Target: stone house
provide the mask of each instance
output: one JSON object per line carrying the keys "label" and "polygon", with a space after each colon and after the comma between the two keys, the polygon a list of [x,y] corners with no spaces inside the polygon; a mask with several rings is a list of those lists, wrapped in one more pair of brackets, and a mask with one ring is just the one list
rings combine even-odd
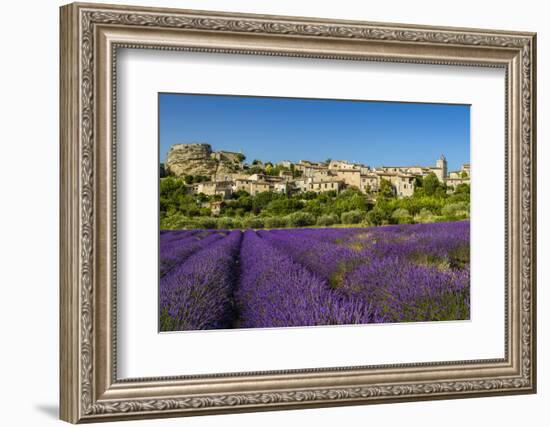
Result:
{"label": "stone house", "polygon": [[231,188],[233,192],[237,192],[243,190],[247,192],[251,195],[255,195],[262,192],[269,191],[273,191],[273,185],[267,182],[263,181],[259,181],[248,179],[236,179],[232,184]]}
{"label": "stone house", "polygon": [[290,169],[290,167],[294,163],[288,160],[283,160],[276,164],[279,166],[285,167]]}
{"label": "stone house", "polygon": [[418,175],[423,176],[421,175],[426,175],[430,173],[430,169],[425,167],[419,166],[411,166],[401,172],[403,172]]}
{"label": "stone house", "polygon": [[266,175],[257,173],[256,174],[252,174],[248,176],[248,180],[253,181],[260,181],[265,179]]}
{"label": "stone house", "polygon": [[451,171],[445,181],[449,188],[454,190],[460,184],[470,184],[470,165],[471,164],[467,163],[462,165],[460,171]]}
{"label": "stone house", "polygon": [[310,167],[312,166],[317,167],[327,167],[323,164],[325,163],[317,162],[315,162],[307,160],[300,160],[298,164],[295,166],[301,166]]}
{"label": "stone house", "polygon": [[393,174],[401,172],[405,172],[410,168],[407,166],[383,166],[379,168],[378,167],[377,172],[386,173],[391,173]]}
{"label": "stone house", "polygon": [[468,164],[463,164],[461,167],[460,171],[453,171],[449,172],[449,178],[456,179],[469,179],[470,177],[470,165]]}
{"label": "stone house", "polygon": [[343,187],[343,181],[337,178],[332,178],[334,179],[329,179],[318,181],[313,180],[307,184],[308,191],[312,191],[318,193],[332,191],[339,192]]}
{"label": "stone house", "polygon": [[317,181],[325,180],[330,178],[331,177],[335,176],[328,169],[324,168],[320,169],[314,169],[312,178]]}
{"label": "stone house", "polygon": [[399,172],[384,172],[377,175],[391,183],[395,193],[399,197],[409,197],[414,194],[415,182],[415,176],[411,174],[406,174]]}
{"label": "stone house", "polygon": [[470,184],[470,178],[452,178],[450,177],[446,179],[446,181],[447,187],[454,190],[460,184]]}
{"label": "stone house", "polygon": [[249,185],[249,193],[253,196],[259,193],[264,192],[271,191],[273,187],[268,183],[267,182],[263,182],[251,181]]}
{"label": "stone house", "polygon": [[210,207],[211,213],[213,216],[219,216],[221,212],[221,208],[223,205],[223,201],[214,201],[210,203]]}
{"label": "stone house", "polygon": [[398,197],[409,197],[414,194],[415,182],[415,176],[408,174],[398,174],[397,179],[395,184],[396,192]]}
{"label": "stone house", "polygon": [[360,190],[364,193],[371,191],[375,192],[379,190],[380,182],[380,177],[373,173],[366,174],[360,173]]}
{"label": "stone house", "polygon": [[187,192],[191,194],[198,194],[198,184],[187,185]]}
{"label": "stone house", "polygon": [[285,180],[285,182],[275,183],[273,186],[274,191],[279,193],[286,194],[288,190],[288,184]]}
{"label": "stone house", "polygon": [[217,182],[209,181],[207,182],[203,182],[196,184],[196,193],[202,193],[209,196],[219,195],[225,198],[230,196],[232,192],[232,181],[219,181]]}
{"label": "stone house", "polygon": [[294,188],[299,191],[304,192],[308,191],[308,185],[312,180],[312,178],[299,178],[301,179],[297,179],[293,180]]}
{"label": "stone house", "polygon": [[223,181],[233,181],[239,179],[246,179],[250,176],[242,173],[219,173],[217,174],[212,175],[211,180],[214,181],[218,182]]}
{"label": "stone house", "polygon": [[435,167],[434,168],[430,168],[429,171],[430,173],[434,173],[440,182],[444,182],[445,180],[445,178],[443,174],[443,169]]}
{"label": "stone house", "polygon": [[287,182],[293,179],[293,175],[291,171],[283,170],[282,169],[279,173],[279,177],[281,178]]}
{"label": "stone house", "polygon": [[232,188],[233,192],[237,192],[241,190],[248,191],[249,184],[250,180],[242,178],[239,178],[234,180],[232,184]]}
{"label": "stone house", "polygon": [[373,173],[373,170],[368,166],[363,165],[363,166],[360,167],[360,171],[361,175],[367,175]]}
{"label": "stone house", "polygon": [[299,165],[295,165],[295,170],[300,171],[302,172],[302,176],[305,177],[313,177],[317,174],[323,171],[327,171],[327,167],[323,165],[315,165],[301,164],[297,164]]}
{"label": "stone house", "polygon": [[353,186],[359,189],[361,186],[361,173],[359,169],[336,169],[332,170],[332,174],[342,181],[348,186]]}
{"label": "stone house", "polygon": [[360,170],[361,166],[356,164],[345,161],[339,160],[331,160],[328,165],[328,169],[333,170]]}

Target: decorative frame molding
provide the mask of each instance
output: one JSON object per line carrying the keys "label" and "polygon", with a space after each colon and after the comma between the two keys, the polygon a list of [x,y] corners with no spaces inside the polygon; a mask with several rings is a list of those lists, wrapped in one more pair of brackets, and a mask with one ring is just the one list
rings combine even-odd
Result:
{"label": "decorative frame molding", "polygon": [[[60,347],[61,419],[74,423],[81,422],[295,408],[526,393],[536,392],[535,278],[536,264],[535,101],[536,35],[527,33],[329,20],[75,3],[61,8],[61,33],[60,130],[61,140],[60,265]],[[150,378],[121,381],[116,379],[116,158],[115,145],[116,115],[116,50],[120,47],[360,60],[503,67],[507,72],[506,169],[506,340],[504,359],[362,367],[228,374],[174,378]]]}

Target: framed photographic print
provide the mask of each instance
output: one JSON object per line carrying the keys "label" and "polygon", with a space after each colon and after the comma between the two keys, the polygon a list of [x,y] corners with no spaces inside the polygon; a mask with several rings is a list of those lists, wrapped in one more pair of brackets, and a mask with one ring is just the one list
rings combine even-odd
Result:
{"label": "framed photographic print", "polygon": [[73,3],[61,8],[61,418],[72,423],[99,421],[527,393],[536,391],[535,278],[535,175],[535,33],[449,28]]}

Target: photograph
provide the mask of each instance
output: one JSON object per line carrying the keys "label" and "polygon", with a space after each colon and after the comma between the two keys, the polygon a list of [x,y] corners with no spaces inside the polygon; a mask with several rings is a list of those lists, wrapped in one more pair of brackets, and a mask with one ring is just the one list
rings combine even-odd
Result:
{"label": "photograph", "polygon": [[158,93],[159,150],[159,326],[160,332],[245,328],[269,328],[465,320],[470,319],[470,105],[200,94]]}

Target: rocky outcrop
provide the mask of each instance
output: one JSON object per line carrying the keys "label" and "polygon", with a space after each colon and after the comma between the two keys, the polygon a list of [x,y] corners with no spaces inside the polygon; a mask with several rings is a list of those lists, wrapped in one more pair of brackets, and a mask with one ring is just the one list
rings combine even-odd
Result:
{"label": "rocky outcrop", "polygon": [[229,174],[237,172],[241,167],[238,153],[224,152],[225,151],[213,152],[210,144],[202,143],[194,143],[190,144],[176,144],[171,146],[167,154],[166,163],[166,167],[167,171],[179,177],[190,175],[198,175],[207,176]]}
{"label": "rocky outcrop", "polygon": [[209,176],[215,173],[218,167],[218,161],[212,157],[212,149],[209,144],[197,143],[191,144],[176,144],[171,146],[167,154],[166,165],[168,171],[176,176],[199,175]]}

